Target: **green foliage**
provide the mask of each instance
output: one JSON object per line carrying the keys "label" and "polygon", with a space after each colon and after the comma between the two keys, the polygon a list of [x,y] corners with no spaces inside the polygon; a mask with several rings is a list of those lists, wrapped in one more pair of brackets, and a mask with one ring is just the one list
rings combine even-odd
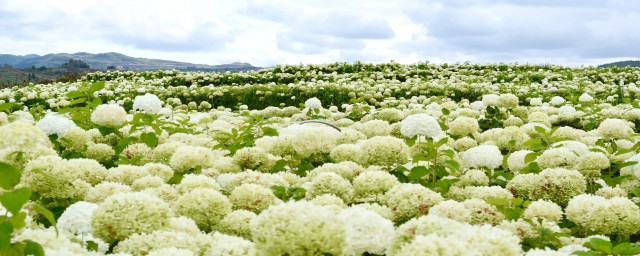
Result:
{"label": "green foliage", "polygon": [[526,201],[520,198],[504,199],[506,198],[493,198],[487,200],[486,199],[487,203],[491,204],[497,207],[498,211],[504,214],[507,220],[516,220],[520,218],[526,208],[530,203],[530,201]]}
{"label": "green foliage", "polygon": [[497,107],[492,106],[488,106],[490,107],[487,107],[486,113],[484,118],[478,120],[479,125],[482,130],[486,130],[494,128],[502,128],[503,124],[503,120],[505,120],[508,115],[508,114],[502,111]]}
{"label": "green foliage", "polygon": [[90,122],[91,112],[103,102],[100,98],[94,97],[93,93],[105,88],[105,81],[99,81],[91,84],[84,84],[77,89],[78,90],[68,92],[66,96],[71,100],[69,105],[59,110],[58,113],[68,113],[73,121],[79,126],[83,128],[88,128],[93,126]]}
{"label": "green foliage", "polygon": [[214,147],[217,149],[224,149],[229,150],[233,155],[238,150],[246,147],[250,147],[254,146],[255,139],[256,139],[260,136],[278,136],[278,131],[270,127],[266,126],[269,123],[260,117],[247,116],[247,121],[238,129],[232,128],[230,132],[220,131],[216,131],[216,137],[220,143]]}
{"label": "green foliage", "polygon": [[21,173],[21,171],[14,167],[8,164],[4,163],[0,163],[0,177],[2,177],[0,180],[0,187],[5,190],[9,190],[16,186],[20,181]]}
{"label": "green foliage", "polygon": [[306,191],[304,188],[296,187],[295,187],[294,187],[272,186],[271,188],[275,196],[284,201],[295,200],[300,200],[304,198],[305,198]]}
{"label": "green foliage", "polygon": [[612,255],[636,255],[640,254],[640,245],[635,244],[631,244],[628,242],[622,242],[614,245],[612,242],[599,238],[591,238],[589,242],[585,243],[584,246],[592,250],[591,251],[581,252],[577,252],[574,254],[581,256],[589,256]]}
{"label": "green foliage", "polygon": [[[540,248],[538,249],[550,248],[556,250],[564,246],[559,238],[564,237],[568,237],[568,235],[564,233],[560,232],[555,232],[549,229],[542,227],[537,226],[537,236],[534,238],[525,238],[522,243],[525,250],[531,248]],[[538,224],[532,221],[528,221],[534,226]]]}
{"label": "green foliage", "polygon": [[417,183],[429,188],[437,192],[443,193],[447,193],[449,190],[459,179],[455,178],[443,178],[459,172],[460,166],[453,158],[455,154],[452,150],[440,148],[448,142],[448,138],[444,138],[434,142],[431,138],[417,140],[414,138],[411,139],[406,139],[407,145],[413,145],[417,150],[413,156],[411,161],[415,164],[422,162],[429,163],[425,165],[417,165],[410,169],[400,165],[396,166],[390,173],[397,177],[400,182],[407,183]]}
{"label": "green foliage", "polygon": [[[0,163],[0,185],[4,191],[0,193],[0,202],[7,211],[3,216],[0,216],[0,255],[9,255],[13,256],[24,255],[44,255],[44,250],[41,245],[33,241],[29,240],[12,242],[11,239],[15,233],[26,226],[25,221],[27,214],[21,210],[25,204],[31,197],[31,191],[27,188],[14,188],[19,183],[21,176],[21,171],[14,167],[5,163]],[[34,210],[43,215],[51,217],[50,222],[55,226],[55,221],[50,211],[36,204]]]}

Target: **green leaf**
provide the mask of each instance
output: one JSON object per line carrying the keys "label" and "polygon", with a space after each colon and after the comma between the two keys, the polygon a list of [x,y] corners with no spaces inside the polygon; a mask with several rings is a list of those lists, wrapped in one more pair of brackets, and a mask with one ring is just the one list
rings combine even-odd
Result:
{"label": "green leaf", "polygon": [[413,156],[413,158],[412,162],[415,163],[422,161],[429,161],[429,157],[425,154],[422,153],[418,154],[417,154]]}
{"label": "green leaf", "polygon": [[[591,152],[598,152],[606,154],[608,154],[608,152],[600,148],[592,148],[588,150]],[[629,151],[627,153],[631,152],[633,151]],[[616,155],[618,155],[617,152]],[[619,150],[618,152],[620,152]]]}
{"label": "green leaf", "polygon": [[535,160],[542,153],[538,152],[534,152],[530,153],[529,152],[526,156],[525,154],[524,163],[526,164],[531,162]]}
{"label": "green leaf", "polygon": [[630,161],[622,163],[616,165],[614,168],[617,170],[619,170],[625,167],[636,165],[639,162],[635,161]]}
{"label": "green leaf", "polygon": [[26,226],[25,220],[27,216],[26,212],[18,212],[18,214],[12,215],[9,219],[9,221],[16,230],[22,229],[22,228]]}
{"label": "green leaf", "polygon": [[399,165],[390,172],[393,175],[402,183],[406,183],[409,182],[409,179],[404,173],[409,170],[403,166]]}
{"label": "green leaf", "polygon": [[441,139],[436,143],[435,147],[436,145],[436,148],[441,146],[447,143],[449,138],[447,137]]}
{"label": "green leaf", "polygon": [[99,98],[94,98],[91,102],[87,104],[89,106],[93,108],[94,108],[102,104],[103,103],[101,99]]}
{"label": "green leaf", "polygon": [[528,173],[538,173],[541,171],[539,165],[536,163],[538,162],[530,162],[526,167],[519,171],[519,173],[525,174]]}
{"label": "green leaf", "polygon": [[640,254],[640,246],[636,245],[632,245],[628,248],[620,249],[619,254],[624,255],[636,255]]}
{"label": "green leaf", "polygon": [[149,132],[146,133],[142,133],[140,136],[141,141],[144,143],[148,146],[152,148],[158,145],[158,139],[155,133]]}
{"label": "green leaf", "polygon": [[445,156],[446,156],[451,159],[453,159],[455,157],[455,153],[454,151],[450,149],[445,149],[447,150],[442,150],[440,153]]}
{"label": "green leaf", "polygon": [[101,135],[105,136],[111,133],[114,133],[116,130],[112,128],[108,127],[100,126],[101,127],[96,128],[100,131]]}
{"label": "green leaf", "polygon": [[300,176],[303,177],[307,176],[306,175],[306,172],[315,168],[310,162],[302,162],[298,167],[295,173]]}
{"label": "green leaf", "polygon": [[83,97],[82,98],[78,98],[73,100],[73,101],[70,102],[70,105],[74,105],[82,103],[84,103],[87,99]]}
{"label": "green leaf", "polygon": [[634,195],[640,197],[640,188],[636,188],[633,192]]}
{"label": "green leaf", "polygon": [[631,244],[627,242],[624,242],[619,244],[614,247],[613,248],[613,254],[621,254],[622,251],[626,251],[630,249],[631,249]]}
{"label": "green leaf", "polygon": [[175,173],[167,182],[167,184],[179,184],[182,180],[184,176],[184,174],[182,173]]}
{"label": "green leaf", "polygon": [[290,187],[288,190],[288,194],[290,194],[292,199],[299,200],[304,198],[306,194],[306,190],[304,188],[296,187]]}
{"label": "green leaf", "polygon": [[442,112],[444,116],[445,114],[445,116],[450,114],[450,110],[446,108],[442,108]]}
{"label": "green leaf", "polygon": [[71,99],[74,99],[82,97],[86,96],[85,95],[83,92],[77,91],[71,91],[66,94],[66,98],[67,97]]}
{"label": "green leaf", "polygon": [[33,210],[34,210],[41,215],[46,218],[53,227],[54,225],[55,231],[56,229],[56,234],[58,234],[58,230],[56,226],[56,221],[53,213],[43,206],[39,204],[35,204]]}
{"label": "green leaf", "polygon": [[461,180],[457,178],[453,178],[455,179],[441,179],[436,182],[436,191],[442,193],[442,194],[446,194],[450,189],[452,185]]}
{"label": "green leaf", "polygon": [[38,243],[34,241],[30,240],[25,240],[26,245],[24,249],[24,254],[27,255],[44,256],[45,254],[45,252],[42,246]]}
{"label": "green leaf", "polygon": [[510,203],[508,199],[504,198],[490,198],[492,199],[487,199],[486,202],[493,205],[498,206],[506,206],[510,205]]}
{"label": "green leaf", "polygon": [[99,247],[97,243],[93,241],[87,241],[86,248],[89,251],[93,251],[97,252]]}
{"label": "green leaf", "polygon": [[405,143],[410,147],[414,145],[415,145],[417,138],[417,136],[412,137],[414,138],[405,138]]}
{"label": "green leaf", "polygon": [[106,85],[105,81],[98,81],[89,86],[87,92],[91,94],[97,91],[101,90],[106,87],[104,86]]}
{"label": "green leaf", "polygon": [[521,206],[524,202],[524,200],[520,198],[513,198],[512,201],[513,205],[516,206]]}
{"label": "green leaf", "polygon": [[284,201],[286,201],[287,197],[286,188],[282,186],[275,185],[270,187],[273,192],[275,196]]}
{"label": "green leaf", "polygon": [[442,162],[442,166],[446,167],[454,171],[459,171],[459,163],[454,160],[449,160]]}
{"label": "green leaf", "polygon": [[279,159],[272,168],[271,171],[271,173],[276,173],[286,171],[286,166],[288,165],[288,161],[287,161],[283,159]]}
{"label": "green leaf", "polygon": [[11,244],[11,235],[13,231],[13,226],[8,222],[2,222],[4,223],[0,223],[0,252],[5,251]]}
{"label": "green leaf", "polygon": [[538,151],[546,149],[546,147],[545,147],[540,139],[531,139],[523,143],[523,146],[529,149],[534,151]]}
{"label": "green leaf", "polygon": [[119,141],[116,146],[116,153],[119,154],[124,149],[132,142],[136,141],[137,139],[133,137],[126,137],[128,138],[124,138]]}
{"label": "green leaf", "polygon": [[417,166],[412,168],[408,176],[411,180],[418,180],[422,178],[423,176],[427,175],[429,171],[428,170],[425,166]]}
{"label": "green leaf", "polygon": [[599,255],[595,252],[591,251],[576,251],[571,255],[582,256],[597,256]]}
{"label": "green leaf", "polygon": [[9,190],[13,189],[20,181],[21,175],[21,171],[14,167],[8,164],[4,163],[0,163],[0,178],[0,186],[2,189]]}
{"label": "green leaf", "polygon": [[611,242],[598,238],[591,238],[589,242],[587,247],[609,254],[612,254],[612,246]]}
{"label": "green leaf", "polygon": [[278,132],[276,129],[269,127],[262,127],[262,129],[264,136],[278,136],[279,133]]}
{"label": "green leaf", "polygon": [[508,208],[504,208],[500,209],[500,212],[503,213],[508,220],[516,220],[520,218],[524,210],[520,208],[514,208],[516,209]]}
{"label": "green leaf", "polygon": [[143,113],[142,117],[142,121],[146,124],[149,124],[153,123],[154,119],[155,118],[151,115]]}
{"label": "green leaf", "polygon": [[12,103],[4,103],[0,104],[0,111],[10,111],[17,106],[19,106],[18,104]]}
{"label": "green leaf", "polygon": [[541,134],[545,134],[546,133],[546,129],[542,128],[544,127],[538,126],[534,126],[535,131],[536,131]]}
{"label": "green leaf", "polygon": [[3,192],[0,196],[0,201],[7,210],[13,214],[18,214],[23,205],[28,201],[31,195],[31,191],[27,188],[20,188],[13,191]]}

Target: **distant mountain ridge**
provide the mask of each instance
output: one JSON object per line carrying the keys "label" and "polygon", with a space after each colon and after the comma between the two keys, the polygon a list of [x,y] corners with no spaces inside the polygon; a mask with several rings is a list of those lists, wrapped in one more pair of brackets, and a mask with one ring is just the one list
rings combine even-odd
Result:
{"label": "distant mountain ridge", "polygon": [[610,66],[624,67],[628,66],[633,67],[640,67],[640,60],[629,60],[625,61],[621,61],[604,64],[597,66],[600,67],[612,67]]}
{"label": "distant mountain ridge", "polygon": [[18,68],[39,67],[43,66],[48,67],[58,67],[72,59],[79,59],[87,63],[93,69],[106,69],[112,65],[122,70],[164,70],[168,69],[187,70],[212,71],[240,71],[257,70],[261,68],[255,67],[248,63],[235,62],[229,64],[213,65],[197,64],[167,60],[140,58],[132,57],[118,53],[112,52],[95,54],[83,52],[73,53],[74,54],[65,53],[61,53],[42,55],[31,54],[27,55],[22,55],[0,54],[0,65],[6,64]]}

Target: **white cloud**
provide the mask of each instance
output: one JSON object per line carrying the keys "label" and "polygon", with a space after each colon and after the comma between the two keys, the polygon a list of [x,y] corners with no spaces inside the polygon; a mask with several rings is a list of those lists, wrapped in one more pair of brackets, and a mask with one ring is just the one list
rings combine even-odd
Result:
{"label": "white cloud", "polygon": [[216,64],[241,61],[261,66],[270,66],[281,63],[318,63],[340,61],[386,62],[392,60],[409,63],[425,60],[436,62],[513,62],[578,64],[597,64],[616,59],[636,59],[640,54],[640,49],[634,44],[640,40],[639,18],[640,6],[632,1],[615,0],[605,1],[500,0],[402,1],[330,0],[324,1],[260,0],[234,1],[188,1],[160,2],[147,0],[131,1],[80,1],[0,0],[0,53],[17,54],[63,52],[120,52],[131,56],[168,59],[198,63]]}

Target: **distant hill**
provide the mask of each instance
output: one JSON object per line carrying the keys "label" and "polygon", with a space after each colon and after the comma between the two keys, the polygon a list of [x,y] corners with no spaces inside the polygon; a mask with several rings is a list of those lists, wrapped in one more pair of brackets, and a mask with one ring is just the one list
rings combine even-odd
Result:
{"label": "distant hill", "polygon": [[622,61],[604,64],[603,65],[599,65],[599,67],[610,67],[614,66],[619,67],[628,67],[626,66],[635,67],[640,67],[640,60],[629,60],[625,61]]}
{"label": "distant hill", "polygon": [[206,71],[242,71],[257,70],[261,68],[255,67],[248,63],[235,62],[230,64],[215,65],[195,64],[183,62],[164,60],[131,57],[116,52],[94,54],[83,52],[70,54],[68,53],[61,53],[42,55],[31,54],[22,56],[18,55],[0,54],[0,65],[6,64],[18,69],[33,67],[58,67],[72,59],[78,59],[84,61],[93,69],[106,69],[111,66],[121,70],[159,70],[172,69],[183,70]]}

